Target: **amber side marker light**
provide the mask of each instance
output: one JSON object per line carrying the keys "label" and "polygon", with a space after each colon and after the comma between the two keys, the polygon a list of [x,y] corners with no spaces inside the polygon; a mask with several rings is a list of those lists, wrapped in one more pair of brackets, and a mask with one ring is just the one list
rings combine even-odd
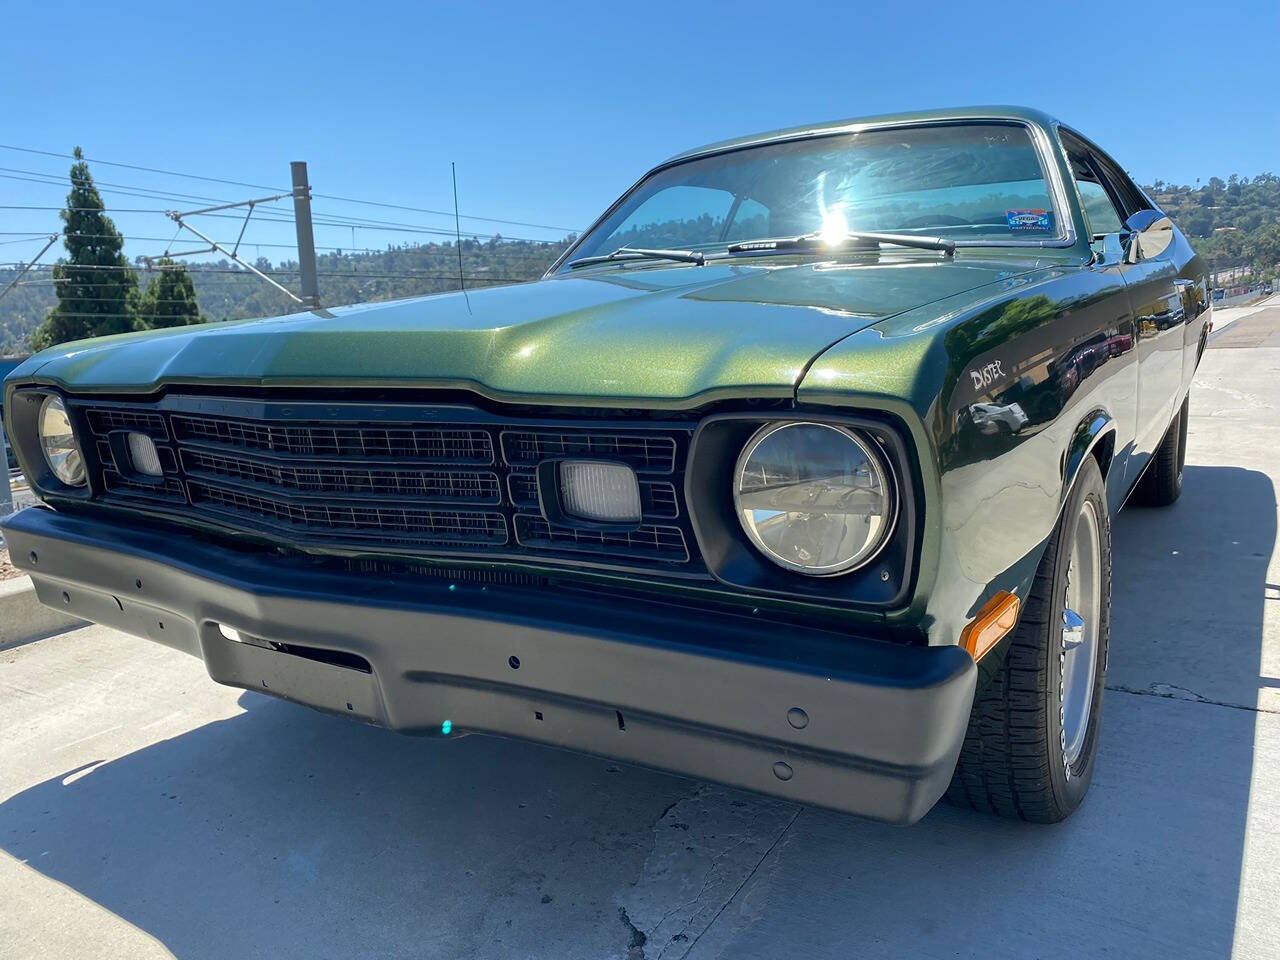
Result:
{"label": "amber side marker light", "polygon": [[970,653],[975,661],[979,660],[997,644],[1016,625],[1020,602],[1016,595],[1007,591],[1000,591],[983,606],[976,617],[962,630],[959,645]]}

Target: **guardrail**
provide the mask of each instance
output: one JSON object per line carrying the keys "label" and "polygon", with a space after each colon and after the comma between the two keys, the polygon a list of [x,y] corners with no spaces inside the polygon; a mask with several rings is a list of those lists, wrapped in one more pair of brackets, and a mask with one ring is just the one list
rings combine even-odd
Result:
{"label": "guardrail", "polygon": [[1224,307],[1244,305],[1269,296],[1265,288],[1260,287],[1229,296],[1225,296],[1212,301],[1214,307]]}

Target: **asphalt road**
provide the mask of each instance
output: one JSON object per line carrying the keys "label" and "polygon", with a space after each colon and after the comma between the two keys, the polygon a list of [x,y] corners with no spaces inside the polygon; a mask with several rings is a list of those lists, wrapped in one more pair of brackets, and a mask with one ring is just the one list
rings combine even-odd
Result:
{"label": "asphalt road", "polygon": [[1172,510],[1125,511],[1116,524],[1113,640],[1100,760],[1090,799],[1069,823],[1049,828],[1005,822],[942,806],[913,828],[893,828],[541,747],[478,737],[443,742],[414,740],[212,684],[196,660],[95,626],[0,652],[0,956],[5,957],[524,958],[1057,958],[1280,957],[1280,563],[1275,486],[1280,479],[1280,308],[1240,317],[1214,338],[1193,390],[1184,497]]}

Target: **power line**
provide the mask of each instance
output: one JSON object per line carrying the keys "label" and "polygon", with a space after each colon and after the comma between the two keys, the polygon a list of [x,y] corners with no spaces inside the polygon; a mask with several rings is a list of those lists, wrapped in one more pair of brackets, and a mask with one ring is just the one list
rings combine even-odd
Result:
{"label": "power line", "polygon": [[[84,162],[135,170],[176,177],[277,192],[289,192],[283,188],[228,179],[185,173],[138,165],[85,157]],[[348,203],[425,213],[443,216],[452,216],[452,212],[327,194],[314,194],[314,197]],[[570,232],[577,232],[579,228],[575,228],[467,214],[461,214],[462,219]],[[74,155],[4,144],[0,144],[0,148],[38,155],[69,159],[74,159]],[[39,176],[54,177],[58,175],[38,173]]]}
{"label": "power line", "polygon": [[[313,195],[318,199],[325,199],[350,203],[451,217],[453,213],[449,211],[443,211],[397,204],[317,193]],[[474,220],[502,224],[506,224],[577,233],[579,228],[572,228],[554,225],[486,217],[475,215],[458,215],[463,219]]]}
{"label": "power line", "polygon": [[[328,221],[317,219],[316,224],[348,227],[353,226],[373,229],[386,227],[405,232],[420,231],[426,233],[450,236],[454,233],[446,228],[366,217],[357,217],[336,213],[319,213],[318,217],[328,217]],[[131,184],[118,184],[92,179],[81,182],[91,184],[102,192],[158,200],[187,200],[216,203],[227,202],[219,198],[162,191]],[[0,178],[60,187],[64,186],[64,179],[51,174],[4,167],[0,167]],[[575,232],[570,228],[466,215],[462,215],[464,219],[528,226],[540,229]],[[388,204],[377,203],[373,205],[410,210],[448,217],[452,217],[452,213]],[[132,211],[116,210],[111,212],[147,212],[166,213],[166,210],[140,208]],[[530,242],[550,242],[541,239],[510,237],[503,239],[523,240]],[[65,209],[60,207],[14,207],[4,209]],[[469,230],[470,235],[494,239],[500,234],[479,234]],[[263,213],[284,214],[283,210],[267,208]],[[292,216],[279,216],[280,222],[292,222]],[[361,202],[348,198],[335,198],[347,202]],[[74,208],[93,213],[94,208]],[[38,176],[45,179],[30,179]]]}
{"label": "power line", "polygon": [[[444,280],[457,281],[456,274],[398,273],[368,273],[356,271],[319,271],[318,276],[325,277],[355,279]],[[189,270],[189,274],[197,281],[207,275],[236,277],[252,279],[254,275],[250,271],[219,268]],[[143,272],[141,268],[130,266],[106,265],[77,265],[72,267],[79,270]],[[467,279],[501,282],[527,282],[536,278],[527,276],[517,277],[503,275],[481,274]],[[30,281],[29,284],[44,283],[51,285],[59,283],[71,283],[77,285],[92,285],[92,281],[79,282],[67,279],[50,278]],[[276,277],[293,278],[299,276],[299,271],[274,269],[263,272]],[[0,270],[7,267],[16,269],[24,265],[20,263],[0,264]],[[97,285],[109,286],[114,284],[103,282]]]}
{"label": "power line", "polygon": [[[65,313],[59,312],[56,316],[70,318],[111,319],[126,319],[130,320],[145,319],[174,319],[172,314],[137,314],[115,313]],[[258,319],[250,317],[248,318],[226,318],[229,319]],[[214,320],[211,322],[228,322],[221,320]],[[126,330],[120,332],[135,332]],[[144,328],[148,330],[158,328]]]}
{"label": "power line", "polygon": [[[65,210],[73,212],[96,212],[110,214],[168,214],[168,210],[164,208],[126,208],[113,206],[93,207],[74,207],[43,205],[0,205],[0,209],[51,212],[59,212]],[[293,223],[293,217],[278,209],[266,208],[260,212],[273,215],[271,216],[259,216],[259,221],[286,223]],[[243,220],[241,216],[234,214],[206,213],[200,215],[226,219]]]}
{"label": "power line", "polygon": [[[154,299],[149,299],[147,303],[185,303],[190,302],[184,298],[156,298]],[[95,302],[108,303],[118,303],[127,302],[128,298],[95,298]],[[61,315],[71,316],[78,315],[69,313]],[[27,284],[18,284],[19,288]]]}
{"label": "power line", "polygon": [[[381,255],[389,252],[384,248],[377,248],[323,245],[316,245],[316,250],[339,251],[355,254]],[[25,240],[0,241],[0,243],[11,243],[30,242],[31,239],[42,239],[48,235],[44,233],[18,231],[0,231],[0,236],[10,236],[19,235],[30,239]],[[259,241],[243,241],[242,246],[262,247],[288,249],[297,249],[294,244]],[[142,242],[172,243],[173,237],[159,237],[137,236],[131,234],[123,238],[128,241]],[[83,239],[108,239],[120,235],[97,234],[63,231],[64,235],[74,236]],[[217,241],[221,244],[228,245],[233,241]],[[1,205],[0,209],[8,209]]]}
{"label": "power line", "polygon": [[[172,237],[156,237],[134,236],[124,237],[120,234],[97,234],[83,233],[76,231],[61,231],[62,235],[77,237],[83,239],[106,239],[117,238],[145,242],[169,242]],[[26,232],[14,231],[0,231],[0,235],[12,235],[20,233],[24,235],[30,235]],[[258,245],[290,247],[286,244],[268,244],[264,243]],[[42,237],[48,234],[41,234]]]}
{"label": "power line", "polygon": [[[314,225],[346,229],[352,228],[375,231],[453,237],[455,232],[444,228],[367,218],[351,217],[339,214],[320,214],[312,220]],[[548,244],[563,242],[563,239],[533,238],[468,231],[467,238]],[[158,208],[120,208],[103,206],[103,208],[71,208],[83,212],[120,213],[148,213],[165,214],[169,211]],[[282,223],[293,223],[293,217],[278,209],[264,208],[256,213],[257,222]],[[146,199],[174,199],[101,187],[101,193],[121,193]],[[27,206],[11,205],[0,209],[23,209],[49,211],[60,211],[68,208],[49,206]],[[219,218],[241,220],[239,215],[213,212],[199,215]],[[27,178],[0,173],[0,178],[23,180]],[[201,199],[192,197],[180,199]]]}
{"label": "power line", "polygon": [[0,293],[0,299],[18,284],[19,281],[41,258],[44,254],[57,240],[59,234],[55,233],[48,237],[46,244],[20,272],[18,272],[11,282]]}
{"label": "power line", "polygon": [[[171,171],[138,165],[85,157],[84,162],[135,170],[188,179],[192,179],[277,192],[287,192],[278,187],[256,184],[233,180]],[[21,152],[58,158],[75,159],[74,155],[31,148],[0,144],[0,148]]]}
{"label": "power line", "polygon": [[0,175],[6,179],[21,180],[53,186],[65,187],[69,181],[72,186],[92,186],[110,192],[120,192],[133,191],[139,195],[154,194],[156,198],[190,200],[205,202],[223,202],[215,198],[169,191],[133,184],[122,184],[90,178],[73,178],[36,171],[31,171],[14,168],[0,167]]}

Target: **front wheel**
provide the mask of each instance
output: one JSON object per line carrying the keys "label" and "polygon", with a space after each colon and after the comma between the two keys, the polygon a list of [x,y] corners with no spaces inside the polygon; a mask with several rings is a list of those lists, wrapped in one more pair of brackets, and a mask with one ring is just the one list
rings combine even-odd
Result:
{"label": "front wheel", "polygon": [[1060,519],[1048,543],[1005,656],[976,700],[947,799],[952,803],[1022,820],[1047,823],[1062,821],[1082,803],[1093,775],[1107,662],[1111,565],[1111,531],[1102,476],[1096,460],[1088,456],[1080,469]]}

